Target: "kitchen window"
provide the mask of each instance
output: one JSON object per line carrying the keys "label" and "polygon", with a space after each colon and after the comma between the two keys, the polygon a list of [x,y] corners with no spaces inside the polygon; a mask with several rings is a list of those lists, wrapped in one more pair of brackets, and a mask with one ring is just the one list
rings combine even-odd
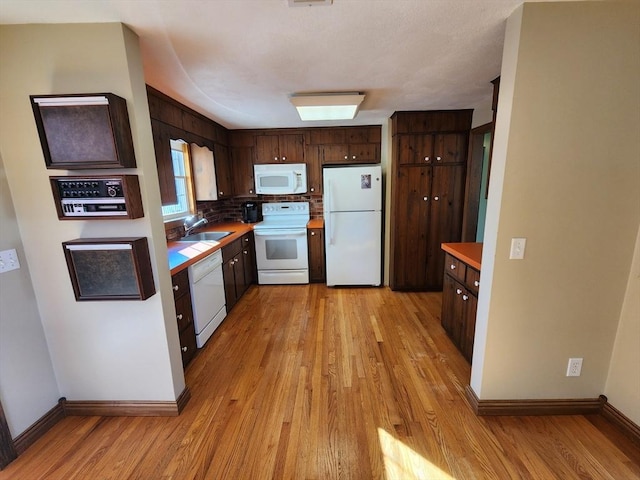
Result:
{"label": "kitchen window", "polygon": [[177,199],[178,200],[176,204],[162,206],[163,217],[165,222],[181,219],[195,213],[195,205],[193,192],[189,154],[189,147],[186,142],[179,140],[171,140],[171,152],[173,169],[175,180]]}

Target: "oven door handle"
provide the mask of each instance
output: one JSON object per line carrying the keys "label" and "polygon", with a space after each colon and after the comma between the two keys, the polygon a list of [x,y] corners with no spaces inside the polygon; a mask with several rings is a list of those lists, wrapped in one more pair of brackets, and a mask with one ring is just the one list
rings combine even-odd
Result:
{"label": "oven door handle", "polygon": [[261,236],[281,236],[285,235],[294,236],[299,236],[306,235],[307,230],[305,228],[301,229],[283,229],[261,230],[254,230],[254,235]]}

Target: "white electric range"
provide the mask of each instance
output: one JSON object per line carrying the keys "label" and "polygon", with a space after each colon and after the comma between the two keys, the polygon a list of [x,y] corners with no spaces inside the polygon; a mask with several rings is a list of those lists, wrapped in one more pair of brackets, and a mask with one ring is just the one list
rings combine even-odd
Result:
{"label": "white electric range", "polygon": [[307,237],[307,224],[310,218],[309,202],[278,202],[262,204],[263,221],[254,226],[256,257],[259,284],[304,284],[309,283]]}

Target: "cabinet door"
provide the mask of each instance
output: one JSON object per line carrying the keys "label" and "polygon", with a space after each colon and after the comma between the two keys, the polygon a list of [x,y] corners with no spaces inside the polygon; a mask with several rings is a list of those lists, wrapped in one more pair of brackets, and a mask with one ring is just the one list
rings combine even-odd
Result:
{"label": "cabinet door", "polygon": [[154,149],[159,180],[162,205],[172,205],[178,202],[171,154],[170,135],[168,130],[162,123],[155,120],[151,120]]}
{"label": "cabinet door", "polygon": [[308,188],[309,193],[322,194],[322,164],[320,156],[321,154],[320,149],[323,148],[316,145],[307,145],[305,148],[305,158],[307,166]]}
{"label": "cabinet door", "polygon": [[326,281],[325,262],[325,254],[324,231],[323,229],[318,228],[316,229],[309,229],[307,233],[308,243],[309,267],[309,278],[311,283],[321,283]]}
{"label": "cabinet door", "polygon": [[233,197],[232,169],[228,151],[228,147],[216,143],[214,146],[214,157],[216,174],[216,178],[218,189],[218,199]]}
{"label": "cabinet door", "polygon": [[464,134],[435,134],[434,151],[435,164],[465,163],[466,159],[467,148],[466,143],[468,140],[468,136]]}
{"label": "cabinet door", "polygon": [[[397,211],[402,212],[402,215],[396,215],[393,235],[395,240],[394,253],[394,266],[392,274],[392,289],[397,290],[421,290],[427,287],[427,272],[424,267],[427,261],[427,242],[431,176],[432,167],[399,167],[397,176],[396,193]],[[442,267],[438,275],[442,276]]]}
{"label": "cabinet door", "polygon": [[441,317],[441,323],[443,328],[451,339],[453,332],[455,322],[454,318],[455,310],[455,304],[457,300],[456,293],[456,288],[457,282],[451,277],[445,274],[443,280],[442,304]]}
{"label": "cabinet door", "polygon": [[255,245],[253,233],[243,235],[242,240],[242,255],[244,260],[243,265],[245,290],[252,284],[257,283],[257,272],[255,254]]}
{"label": "cabinet door", "polygon": [[234,269],[235,283],[236,301],[241,298],[247,289],[249,284],[245,277],[245,259],[244,248],[234,259],[234,263],[233,265]]}
{"label": "cabinet door", "polygon": [[425,164],[429,165],[433,163],[433,136],[429,134],[406,134],[402,135],[398,135],[398,160],[400,165],[407,164]]}
{"label": "cabinet door", "polygon": [[475,332],[477,305],[477,297],[466,291],[462,295],[462,300],[464,312],[463,328],[461,334],[461,350],[466,359],[470,362],[472,361],[472,357]]}
{"label": "cabinet door", "polygon": [[276,135],[256,135],[255,140],[256,149],[255,156],[255,163],[275,163],[280,161],[280,156],[278,136]]}
{"label": "cabinet door", "polygon": [[363,144],[353,144],[349,146],[349,163],[380,163],[380,146],[372,143],[365,143]]}
{"label": "cabinet door", "polygon": [[336,145],[325,145],[321,146],[323,163],[328,164],[349,164],[349,145],[343,144],[338,144]]}
{"label": "cabinet door", "polygon": [[255,187],[253,165],[254,151],[253,147],[231,147],[230,151],[233,168],[232,167],[233,174],[234,194],[239,196],[246,195],[253,195]]}
{"label": "cabinet door", "polygon": [[228,313],[235,304],[237,300],[236,290],[235,267],[234,269],[235,260],[236,259],[232,258],[224,262],[222,266],[223,272],[223,280],[225,291],[225,297],[226,309]]}
{"label": "cabinet door", "polygon": [[433,176],[431,186],[428,234],[428,246],[426,254],[426,276],[425,287],[429,290],[440,290],[442,286],[442,274],[444,266],[444,252],[441,248],[442,242],[460,242],[461,233],[464,193],[464,166],[441,166],[432,168]]}
{"label": "cabinet door", "polygon": [[280,160],[278,161],[289,163],[304,163],[304,134],[284,134],[278,136],[279,144],[279,154]]}

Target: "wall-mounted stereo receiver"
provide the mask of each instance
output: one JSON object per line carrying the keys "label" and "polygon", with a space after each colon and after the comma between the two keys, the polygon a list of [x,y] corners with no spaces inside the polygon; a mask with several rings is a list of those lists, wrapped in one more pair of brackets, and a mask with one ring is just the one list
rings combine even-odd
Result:
{"label": "wall-mounted stereo receiver", "polygon": [[50,177],[53,194],[59,219],[63,220],[76,219],[131,219],[144,217],[138,178],[136,175],[115,175],[113,176],[87,176],[77,177],[73,176],[55,177]]}

